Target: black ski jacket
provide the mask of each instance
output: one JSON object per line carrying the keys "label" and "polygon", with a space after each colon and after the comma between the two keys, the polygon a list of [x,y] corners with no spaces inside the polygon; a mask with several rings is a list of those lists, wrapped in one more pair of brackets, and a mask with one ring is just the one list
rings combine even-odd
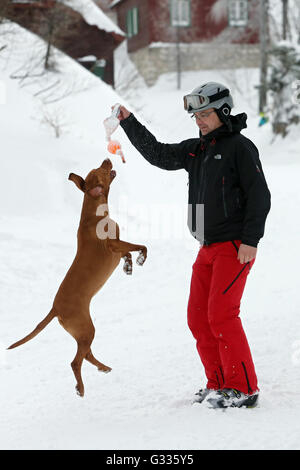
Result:
{"label": "black ski jacket", "polygon": [[[149,163],[163,169],[170,170],[186,169],[189,176],[189,214],[188,225],[193,236],[203,244],[207,244],[238,239],[244,244],[256,247],[264,232],[266,218],[271,206],[271,196],[264,175],[257,148],[252,141],[239,133],[246,126],[247,115],[243,113],[235,116],[230,116],[230,125],[224,125],[204,136],[200,134],[200,138],[192,138],[176,144],[167,144],[159,143],[156,139],[132,114],[120,123],[131,142]],[[204,212],[204,234],[199,233],[197,225],[198,206],[204,204]]]}

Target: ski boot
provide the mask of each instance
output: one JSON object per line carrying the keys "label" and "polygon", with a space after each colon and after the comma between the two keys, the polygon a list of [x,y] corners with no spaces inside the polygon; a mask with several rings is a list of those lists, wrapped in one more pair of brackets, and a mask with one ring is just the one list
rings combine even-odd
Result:
{"label": "ski boot", "polygon": [[249,408],[253,408],[257,406],[258,402],[259,393],[255,392],[254,394],[249,395],[239,391],[235,389],[224,388],[224,389],[218,391],[211,397],[207,400],[212,406],[212,408],[222,408],[235,407],[239,408],[244,407]]}
{"label": "ski boot", "polygon": [[213,392],[216,392],[216,390],[207,388],[203,388],[205,389],[200,389],[199,391],[195,393],[196,398],[194,398],[193,402],[192,400],[192,404],[197,403],[202,403],[207,397],[207,396]]}

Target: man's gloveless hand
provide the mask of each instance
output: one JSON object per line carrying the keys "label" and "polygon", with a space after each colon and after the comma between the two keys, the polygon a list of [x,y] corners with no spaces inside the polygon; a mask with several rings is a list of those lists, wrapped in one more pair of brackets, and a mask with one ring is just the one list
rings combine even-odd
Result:
{"label": "man's gloveless hand", "polygon": [[239,248],[238,255],[238,260],[239,260],[241,264],[246,263],[251,261],[256,257],[257,249],[258,248],[250,246],[243,244],[241,244]]}
{"label": "man's gloveless hand", "polygon": [[[117,117],[121,122],[124,118],[125,119],[130,116],[131,112],[127,110],[124,106],[121,105],[119,109],[119,115],[118,113]],[[111,108],[113,111],[114,106],[112,106]]]}

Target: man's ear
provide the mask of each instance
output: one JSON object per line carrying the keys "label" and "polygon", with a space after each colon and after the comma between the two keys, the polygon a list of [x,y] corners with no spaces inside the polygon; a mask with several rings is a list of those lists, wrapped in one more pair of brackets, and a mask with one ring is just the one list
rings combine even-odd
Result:
{"label": "man's ear", "polygon": [[68,179],[74,182],[79,189],[84,192],[85,192],[85,180],[80,176],[73,173],[70,173]]}

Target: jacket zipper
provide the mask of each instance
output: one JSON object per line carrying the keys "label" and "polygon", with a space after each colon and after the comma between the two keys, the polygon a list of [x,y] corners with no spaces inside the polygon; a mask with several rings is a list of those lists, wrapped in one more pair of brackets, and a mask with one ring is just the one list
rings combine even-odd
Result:
{"label": "jacket zipper", "polygon": [[206,155],[202,163],[201,172],[199,189],[198,196],[198,200],[200,204],[204,204],[204,199],[206,187],[205,168],[205,164],[209,158],[209,155]]}
{"label": "jacket zipper", "polygon": [[197,192],[197,196],[196,200],[197,201],[192,204],[192,231],[196,233],[197,223],[197,217],[196,210],[197,204],[201,204],[204,203],[205,182],[204,175],[204,166],[209,156],[208,154],[201,163],[200,170],[200,177],[199,188]]}
{"label": "jacket zipper", "polygon": [[223,202],[224,214],[226,218],[228,218],[228,214],[226,201],[225,196],[225,176],[223,176],[222,181],[222,190]]}
{"label": "jacket zipper", "polygon": [[204,160],[201,164],[200,173],[200,179],[198,192],[197,203],[201,203],[202,199],[202,194],[203,192],[202,187],[203,183],[204,167]]}

